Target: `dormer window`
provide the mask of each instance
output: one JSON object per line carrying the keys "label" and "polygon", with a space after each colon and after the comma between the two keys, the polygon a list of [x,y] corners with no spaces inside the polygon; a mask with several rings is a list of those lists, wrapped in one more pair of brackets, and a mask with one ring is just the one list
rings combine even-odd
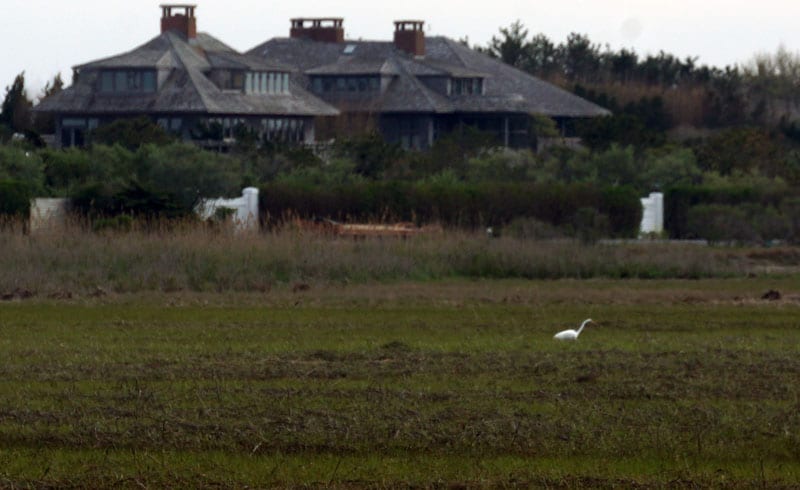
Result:
{"label": "dormer window", "polygon": [[244,87],[245,93],[250,94],[289,94],[289,74],[281,72],[247,72],[245,76]]}
{"label": "dormer window", "polygon": [[448,89],[448,95],[482,95],[484,92],[484,84],[482,78],[469,77],[471,78],[451,78]]}
{"label": "dormer window", "polygon": [[100,72],[99,83],[99,91],[103,93],[151,93],[156,91],[156,75],[155,70],[104,70]]}
{"label": "dormer window", "polygon": [[334,93],[355,93],[378,92],[381,88],[381,81],[379,76],[373,76],[369,75],[365,76],[360,75],[356,76],[350,75],[345,76],[317,76],[312,78],[312,91],[317,94]]}

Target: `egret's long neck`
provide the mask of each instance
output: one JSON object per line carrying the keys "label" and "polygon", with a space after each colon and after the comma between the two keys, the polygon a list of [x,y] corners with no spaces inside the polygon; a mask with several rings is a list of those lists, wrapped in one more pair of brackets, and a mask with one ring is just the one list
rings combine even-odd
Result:
{"label": "egret's long neck", "polygon": [[590,320],[587,320],[582,323],[577,332],[577,335],[579,335],[587,324],[590,323]]}

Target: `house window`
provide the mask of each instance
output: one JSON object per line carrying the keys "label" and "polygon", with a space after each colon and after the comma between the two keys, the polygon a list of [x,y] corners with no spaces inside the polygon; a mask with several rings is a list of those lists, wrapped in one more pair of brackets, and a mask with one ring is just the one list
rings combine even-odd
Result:
{"label": "house window", "polygon": [[61,122],[61,146],[64,147],[83,146],[85,143],[85,134],[87,130],[87,120],[83,118],[63,118]]}
{"label": "house window", "polygon": [[483,78],[451,78],[448,88],[449,95],[483,95]]}
{"label": "house window", "polygon": [[240,72],[233,72],[231,79],[231,87],[235,90],[242,90],[244,86],[244,74]]}
{"label": "house window", "polygon": [[114,76],[113,72],[108,72],[101,72],[100,85],[100,92],[110,92],[114,91]]}
{"label": "house window", "polygon": [[274,142],[286,142],[293,143],[305,141],[305,129],[303,121],[298,118],[283,118],[278,117],[274,118],[265,118],[261,120],[261,136],[263,140]]}
{"label": "house window", "polygon": [[156,91],[156,78],[155,71],[151,70],[107,70],[100,73],[99,82],[99,91],[106,93],[128,93],[132,92],[149,93]]}
{"label": "house window", "polygon": [[157,119],[156,122],[163,130],[175,133],[180,133],[183,126],[183,122],[182,118],[169,118],[163,117]]}
{"label": "house window", "polygon": [[146,71],[142,73],[142,86],[144,92],[156,92],[156,77],[154,71]]}
{"label": "house window", "polygon": [[128,79],[127,74],[124,70],[115,72],[114,81],[115,87],[114,91],[119,92],[128,92],[127,81]]}
{"label": "house window", "polygon": [[312,78],[312,90],[316,93],[320,94],[325,93],[357,93],[376,92],[380,91],[380,77],[376,76],[319,76]]}
{"label": "house window", "polygon": [[402,117],[404,118],[399,119],[398,126],[398,135],[401,146],[405,149],[418,149],[421,147],[420,142],[420,126],[418,120],[414,118]]}
{"label": "house window", "polygon": [[288,83],[289,77],[288,73],[262,72],[248,72],[245,76],[245,92],[249,94],[267,94],[288,93]]}

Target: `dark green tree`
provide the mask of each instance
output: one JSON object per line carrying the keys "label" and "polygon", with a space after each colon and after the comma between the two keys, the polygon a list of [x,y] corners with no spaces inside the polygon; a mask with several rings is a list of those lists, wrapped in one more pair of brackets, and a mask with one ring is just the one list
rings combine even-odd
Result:
{"label": "dark green tree", "polygon": [[628,83],[634,79],[639,61],[638,56],[634,51],[623,48],[618,52],[609,53],[608,58],[608,63],[614,80],[623,83]]}
{"label": "dark green tree", "polygon": [[4,125],[9,128],[14,132],[24,133],[32,129],[32,114],[31,109],[33,104],[27,95],[25,88],[25,80],[24,71],[16,76],[12,85],[6,88],[6,93],[2,105],[2,112],[0,112],[0,125]]}
{"label": "dark green tree", "polygon": [[574,32],[569,35],[565,44],[559,45],[558,49],[564,75],[570,80],[574,80],[595,81],[601,66],[601,59],[600,46],[591,42],[588,36]]}
{"label": "dark green tree", "polygon": [[[34,119],[34,128],[38,134],[53,134],[55,131],[55,119],[53,114],[37,113]],[[44,88],[42,93],[39,97],[40,102],[45,99],[61,92],[63,89],[64,84],[59,72],[54,77],[52,81],[48,81]]]}
{"label": "dark green tree", "polygon": [[533,37],[529,44],[529,64],[527,68],[535,75],[543,77],[548,77],[558,72],[559,68],[559,64],[558,51],[554,43],[545,35],[540,33]]}
{"label": "dark green tree", "polygon": [[492,56],[501,60],[505,63],[521,69],[529,69],[531,60],[530,44],[527,39],[528,35],[528,29],[524,27],[521,21],[517,20],[508,27],[500,29],[500,37],[493,36],[488,49],[488,53]]}

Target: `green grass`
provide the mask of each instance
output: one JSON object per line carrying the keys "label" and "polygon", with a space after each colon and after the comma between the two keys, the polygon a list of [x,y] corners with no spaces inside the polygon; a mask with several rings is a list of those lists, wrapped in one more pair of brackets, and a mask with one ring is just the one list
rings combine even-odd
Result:
{"label": "green grass", "polygon": [[[319,288],[298,295],[282,290],[263,295],[225,295],[120,296],[102,300],[56,302],[43,300],[0,304],[0,486],[144,487],[289,486],[549,486],[553,487],[672,486],[800,486],[800,306],[796,282],[789,278],[716,281],[468,281]],[[558,330],[572,327],[589,315],[601,324],[587,329],[577,343],[557,343],[550,338]],[[758,301],[761,291],[778,286],[785,298],[778,302]]]}

